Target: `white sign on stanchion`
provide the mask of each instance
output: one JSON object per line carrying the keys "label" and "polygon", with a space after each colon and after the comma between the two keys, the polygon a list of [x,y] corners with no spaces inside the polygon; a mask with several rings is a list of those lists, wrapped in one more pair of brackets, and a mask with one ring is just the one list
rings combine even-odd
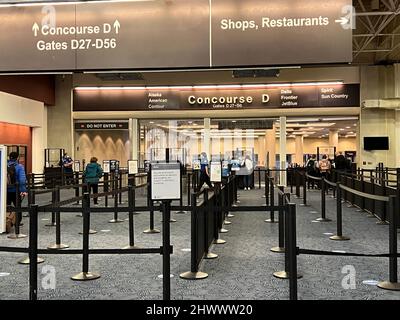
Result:
{"label": "white sign on stanchion", "polygon": [[137,174],[138,172],[138,160],[128,160],[128,174],[130,175]]}
{"label": "white sign on stanchion", "polygon": [[7,148],[4,146],[0,146],[0,233],[2,233],[6,231],[6,212],[7,180]]}
{"label": "white sign on stanchion", "polygon": [[79,160],[75,160],[74,163],[74,172],[80,172],[80,162]]}
{"label": "white sign on stanchion", "polygon": [[179,163],[157,163],[155,164],[151,164],[150,174],[151,176],[151,196],[152,200],[180,200],[181,182],[181,168]]}
{"label": "white sign on stanchion", "polygon": [[193,160],[193,170],[199,170],[201,169],[201,165],[200,160]]}
{"label": "white sign on stanchion", "polygon": [[103,160],[103,172],[106,173],[110,173],[110,161],[108,160]]}
{"label": "white sign on stanchion", "polygon": [[221,175],[222,177],[221,164],[220,162],[211,162],[210,167],[211,165],[210,172],[210,180],[213,182],[221,182],[222,180]]}

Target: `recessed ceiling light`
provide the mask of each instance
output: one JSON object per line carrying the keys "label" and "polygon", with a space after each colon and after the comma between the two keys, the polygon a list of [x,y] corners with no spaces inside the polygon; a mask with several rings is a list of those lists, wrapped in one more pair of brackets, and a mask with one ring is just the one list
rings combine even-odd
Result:
{"label": "recessed ceiling light", "polygon": [[352,127],[347,126],[346,129],[350,129]]}
{"label": "recessed ceiling light", "polygon": [[151,121],[148,123],[153,124],[154,124],[154,121]]}
{"label": "recessed ceiling light", "polygon": [[232,120],[232,123],[236,123],[237,121],[236,120]]}

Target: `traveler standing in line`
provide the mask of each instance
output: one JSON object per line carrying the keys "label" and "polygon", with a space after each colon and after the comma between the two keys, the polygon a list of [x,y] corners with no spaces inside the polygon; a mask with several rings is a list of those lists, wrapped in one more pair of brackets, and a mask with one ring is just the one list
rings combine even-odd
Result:
{"label": "traveler standing in line", "polygon": [[253,163],[251,160],[249,155],[246,155],[244,162],[244,166],[246,169],[246,173],[248,174],[244,175],[244,190],[250,190],[251,182],[251,177],[253,170]]}
{"label": "traveler standing in line", "polygon": [[331,165],[329,160],[327,156],[328,155],[323,155],[321,160],[318,163],[318,168],[322,177],[326,179],[331,169]]}
{"label": "traveler standing in line", "polygon": [[71,157],[66,153],[64,153],[64,155],[62,159],[62,167],[65,178],[66,184],[68,184],[72,183],[73,179],[73,161]]}
{"label": "traveler standing in line", "polygon": [[[17,206],[17,198],[19,203],[20,203],[27,194],[26,183],[26,176],[24,168],[18,161],[19,156],[17,152],[10,152],[9,159],[7,163],[7,205],[10,206],[12,205]],[[19,216],[19,224],[22,219],[22,213]],[[18,193],[17,195],[17,182],[18,184]],[[14,216],[12,219],[15,224]]]}
{"label": "traveler standing in line", "polygon": [[[342,152],[340,152],[336,155],[335,162],[335,170],[339,175],[345,173],[347,168],[347,161]],[[337,177],[337,181],[338,179],[340,177]]]}
{"label": "traveler standing in line", "polygon": [[[307,160],[306,165],[306,173],[311,176],[316,176],[316,165],[317,167],[316,155],[314,154]],[[315,187],[315,180],[313,179],[308,179],[308,188],[309,190],[311,186],[313,190]]]}
{"label": "traveler standing in line", "polygon": [[201,164],[200,171],[200,177],[199,190],[197,191],[200,191],[205,182],[210,189],[213,188],[213,187],[211,183],[208,167],[208,163],[207,154],[204,152],[201,153],[200,166]]}
{"label": "traveler standing in line", "polygon": [[[83,174],[84,178],[84,182],[88,185],[87,187],[89,194],[92,190],[93,194],[97,194],[98,192],[98,186],[99,180],[103,175],[103,170],[99,164],[97,163],[98,159],[95,157],[90,158],[90,162],[86,167]],[[98,204],[98,198],[94,196],[94,204]]]}

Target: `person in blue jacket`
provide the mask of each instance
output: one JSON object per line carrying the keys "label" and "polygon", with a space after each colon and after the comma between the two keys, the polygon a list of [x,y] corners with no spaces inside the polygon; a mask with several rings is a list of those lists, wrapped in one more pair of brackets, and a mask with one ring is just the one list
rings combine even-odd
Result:
{"label": "person in blue jacket", "polygon": [[[21,202],[23,198],[27,195],[26,182],[26,176],[24,166],[18,163],[19,156],[17,152],[10,152],[9,159],[7,163],[7,205],[12,205],[17,206],[17,197],[19,197],[19,202]],[[18,195],[17,192],[17,186],[18,188]]]}

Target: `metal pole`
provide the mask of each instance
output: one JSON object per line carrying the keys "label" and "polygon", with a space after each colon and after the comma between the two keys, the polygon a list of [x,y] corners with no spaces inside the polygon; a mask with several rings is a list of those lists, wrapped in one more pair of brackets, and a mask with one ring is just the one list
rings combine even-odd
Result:
{"label": "metal pole", "polygon": [[288,222],[289,226],[288,227],[289,235],[288,239],[289,241],[287,247],[286,247],[289,252],[289,280],[290,300],[297,300],[297,280],[298,276],[297,271],[297,261],[296,226],[296,208],[295,204],[289,204],[289,209],[288,213],[289,217]]}
{"label": "metal pole", "polygon": [[307,203],[307,183],[306,174],[304,171],[303,188],[303,206],[308,206]]}
{"label": "metal pole", "polygon": [[[107,173],[104,174],[103,187],[103,192],[107,193],[109,190],[109,174]],[[105,207],[108,207],[108,195],[105,195]]]}
{"label": "metal pole", "polygon": [[191,186],[190,175],[188,171],[187,178],[187,206],[190,206],[191,204],[191,195],[190,197],[191,191]]}
{"label": "metal pole", "polygon": [[340,183],[338,182],[336,183],[337,197],[336,201],[337,213],[337,234],[333,236],[330,237],[331,240],[341,241],[350,240],[350,238],[342,235],[342,211],[341,192]]}
{"label": "metal pole", "polygon": [[[284,200],[284,195],[283,195],[279,193],[278,196],[279,213],[279,217],[278,224],[279,222],[278,229],[278,233],[279,243],[278,247],[275,247],[271,248],[272,253],[273,252],[280,253],[285,252],[285,243],[284,227],[285,229],[284,222],[284,205],[285,207]],[[284,189],[284,186],[280,186],[278,187],[283,193]]]}
{"label": "metal pole", "polygon": [[[75,197],[79,197],[79,172],[75,172],[75,183],[77,186],[75,188]],[[79,200],[77,200],[76,204],[79,204]]]}
{"label": "metal pole", "polygon": [[259,184],[258,182],[259,186],[259,189],[261,189],[261,169],[262,168],[258,167],[258,180]]}
{"label": "metal pole", "polygon": [[274,201],[275,203],[274,194],[274,185],[273,178],[271,178],[270,185],[270,204],[271,208],[270,209],[270,219],[265,220],[265,222],[270,223],[276,223],[279,222],[274,219]]}
{"label": "metal pole", "polygon": [[55,192],[55,198],[57,206],[56,213],[56,243],[52,245],[48,246],[48,249],[64,249],[69,247],[70,246],[61,243],[61,225],[60,208],[59,204],[60,200],[60,188],[61,187],[57,186]]}
{"label": "metal pole", "polygon": [[163,217],[163,245],[162,249],[163,261],[163,300],[170,300],[171,293],[170,286],[170,253],[171,255],[170,248],[170,201],[163,201],[162,205]]}
{"label": "metal pole", "polygon": [[82,206],[83,220],[83,244],[82,251],[83,249],[82,264],[82,272],[79,273],[71,277],[72,280],[81,281],[85,281],[97,279],[101,276],[97,273],[89,272],[89,242],[90,220],[90,196],[88,192],[85,192],[83,196]]}
{"label": "metal pole", "polygon": [[378,285],[378,287],[383,289],[396,291],[400,291],[400,284],[398,280],[397,247],[397,217],[399,206],[399,199],[394,196],[389,196],[389,219],[390,223],[389,228],[389,252],[391,256],[389,259],[389,281],[381,282]]}
{"label": "metal pole", "polygon": [[[119,198],[118,193],[114,193],[114,215],[113,219],[109,220],[109,223],[120,223],[125,221],[123,220],[118,218],[118,200]],[[114,186],[113,191],[114,191],[118,190],[118,178],[115,178],[113,181]],[[122,193],[120,188],[119,190],[119,194],[121,194]]]}
{"label": "metal pole", "polygon": [[135,208],[134,197],[134,188],[135,187],[130,184],[128,186],[128,198],[129,214],[128,212],[129,218],[129,245],[122,248],[125,249],[130,249],[137,248],[139,247],[135,246],[134,239],[134,212]]}
{"label": "metal pole", "polygon": [[326,185],[324,177],[322,177],[321,182],[321,217],[314,220],[321,222],[330,222],[331,220],[331,219],[326,218]]}
{"label": "metal pole", "polygon": [[[29,261],[37,261],[38,259],[37,251],[38,247],[38,205],[35,204],[30,207],[29,212],[29,228],[30,226],[29,233]],[[29,270],[29,299],[35,301],[37,300],[37,263],[30,263]]]}

